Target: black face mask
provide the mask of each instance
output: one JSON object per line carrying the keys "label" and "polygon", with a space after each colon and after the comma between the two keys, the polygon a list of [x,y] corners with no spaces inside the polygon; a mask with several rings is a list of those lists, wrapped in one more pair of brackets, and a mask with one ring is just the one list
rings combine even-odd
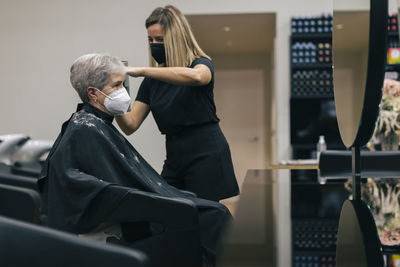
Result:
{"label": "black face mask", "polygon": [[151,46],[150,47],[152,56],[158,64],[161,64],[166,62],[166,58],[164,44],[162,43],[153,43],[149,45]]}

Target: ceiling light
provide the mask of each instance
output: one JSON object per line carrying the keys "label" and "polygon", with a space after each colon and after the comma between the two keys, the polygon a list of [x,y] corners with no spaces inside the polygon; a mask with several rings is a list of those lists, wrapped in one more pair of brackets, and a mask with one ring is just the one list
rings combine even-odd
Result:
{"label": "ceiling light", "polygon": [[344,25],[342,24],[338,24],[335,26],[337,30],[341,30],[344,29]]}
{"label": "ceiling light", "polygon": [[227,26],[224,26],[223,29],[225,32],[230,32],[231,31],[231,27]]}

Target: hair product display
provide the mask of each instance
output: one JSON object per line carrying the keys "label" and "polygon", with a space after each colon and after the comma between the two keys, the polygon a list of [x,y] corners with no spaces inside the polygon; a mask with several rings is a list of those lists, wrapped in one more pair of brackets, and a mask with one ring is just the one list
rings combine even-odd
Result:
{"label": "hair product display", "polygon": [[332,62],[332,15],[329,14],[316,17],[298,17],[292,18],[291,53],[291,97],[333,97]]}
{"label": "hair product display", "polygon": [[398,33],[398,21],[397,14],[393,14],[388,16],[388,32],[391,33]]}
{"label": "hair product display", "polygon": [[399,34],[398,19],[397,14],[393,14],[388,16],[388,41],[387,62],[385,78],[390,79],[399,80],[400,76],[400,45]]}
{"label": "hair product display", "polygon": [[[290,58],[291,76],[290,123],[292,154],[294,160],[299,159],[316,158],[318,154],[316,144],[321,136],[323,136],[329,149],[343,149],[337,124],[333,88],[332,55],[332,14],[325,14],[320,16],[309,17],[295,17],[291,19]],[[324,214],[325,207],[320,206],[311,206],[315,204],[319,205],[323,203],[322,197],[329,195],[321,191],[329,187],[318,184],[317,172],[309,171],[291,171],[292,211],[292,266],[317,266],[326,267],[335,265],[336,235],[341,204],[335,204],[336,213]],[[337,196],[337,187],[331,193]],[[303,188],[304,183],[309,183]]]}
{"label": "hair product display", "polygon": [[332,70],[322,69],[313,69],[311,70],[294,70],[292,76],[292,87],[291,96],[302,96],[304,97],[309,96],[333,96],[333,87]]}
{"label": "hair product display", "polygon": [[291,22],[292,28],[292,34],[315,34],[328,33],[332,33],[332,15],[330,14],[326,14],[328,15],[324,15],[313,17],[296,17],[292,18]]}
{"label": "hair product display", "polygon": [[330,41],[310,41],[306,42],[300,41],[295,41],[292,45],[292,49],[291,56],[293,65],[300,65],[323,64],[332,64],[332,47]]}

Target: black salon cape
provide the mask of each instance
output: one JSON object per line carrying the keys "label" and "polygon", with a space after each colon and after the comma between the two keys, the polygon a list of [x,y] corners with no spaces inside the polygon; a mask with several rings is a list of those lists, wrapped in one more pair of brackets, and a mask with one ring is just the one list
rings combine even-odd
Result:
{"label": "black salon cape", "polygon": [[218,203],[193,197],[167,184],[163,179],[141,156],[112,124],[113,117],[88,104],[80,104],[76,113],[62,125],[62,130],[51,150],[45,164],[38,183],[42,195],[44,212],[48,214],[48,226],[75,233],[86,233],[93,230],[102,222],[107,222],[107,218],[129,190],[120,190],[117,185],[158,194],[165,197],[177,197],[190,199],[198,208],[199,213],[200,237],[203,248],[211,254],[215,253],[219,233],[223,231],[226,224],[232,218],[226,207]]}

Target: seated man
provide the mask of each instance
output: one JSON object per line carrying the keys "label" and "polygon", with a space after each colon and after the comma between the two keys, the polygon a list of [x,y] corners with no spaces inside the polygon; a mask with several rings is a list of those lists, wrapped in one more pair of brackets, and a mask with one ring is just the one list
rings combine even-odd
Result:
{"label": "seated man", "polygon": [[[85,234],[99,230],[109,236],[115,236],[124,238],[124,231],[120,232],[120,225],[112,215],[118,208],[122,200],[130,190],[136,190],[151,195],[160,196],[166,199],[171,198],[184,199],[198,208],[198,221],[200,232],[200,242],[203,249],[203,253],[209,262],[214,263],[217,244],[222,232],[231,218],[230,214],[226,207],[216,202],[200,199],[187,192],[183,192],[167,184],[163,179],[140,155],[112,124],[115,115],[127,112],[131,101],[123,85],[125,78],[125,70],[123,64],[115,58],[107,55],[97,54],[89,54],[78,58],[71,67],[70,78],[72,85],[79,95],[83,103],[78,105],[77,111],[62,125],[62,129],[49,154],[38,182],[43,198],[44,211],[48,216],[48,223],[50,227],[79,234]],[[147,228],[149,236],[152,232]],[[132,207],[131,213],[136,213]]]}

